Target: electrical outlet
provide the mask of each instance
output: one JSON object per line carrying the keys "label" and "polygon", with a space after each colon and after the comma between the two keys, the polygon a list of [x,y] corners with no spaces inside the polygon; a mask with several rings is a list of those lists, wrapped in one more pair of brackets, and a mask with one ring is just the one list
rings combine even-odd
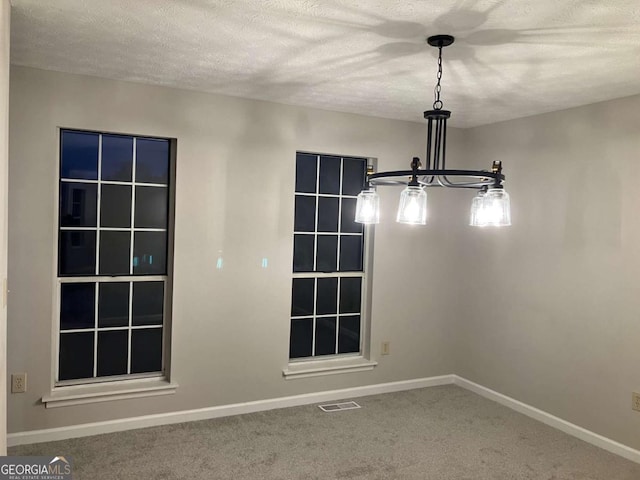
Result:
{"label": "electrical outlet", "polygon": [[25,393],[27,386],[27,373],[20,373],[18,374],[12,374],[11,377],[12,382],[11,387],[11,393]]}
{"label": "electrical outlet", "polygon": [[633,392],[632,395],[632,408],[633,410],[640,411],[640,393],[637,392]]}
{"label": "electrical outlet", "polygon": [[389,355],[390,353],[390,342],[388,341],[384,341],[381,345],[381,355]]}

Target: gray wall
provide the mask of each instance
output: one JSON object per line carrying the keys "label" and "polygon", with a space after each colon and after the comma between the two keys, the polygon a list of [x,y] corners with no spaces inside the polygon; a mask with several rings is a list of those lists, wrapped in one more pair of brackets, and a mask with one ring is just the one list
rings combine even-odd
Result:
{"label": "gray wall", "polygon": [[9,0],[0,0],[0,455],[6,455],[6,389],[7,381],[6,338],[7,310],[5,300],[5,296],[7,264],[7,216],[8,194],[7,183],[8,161],[9,82],[10,36],[10,5]]}
{"label": "gray wall", "polygon": [[[451,228],[445,221],[448,195],[432,194],[433,228],[426,230],[397,225],[393,219],[400,191],[384,192],[383,224],[376,230],[372,314],[373,358],[381,362],[373,371],[284,381],[281,370],[287,365],[292,256],[294,170],[296,149],[379,158],[379,168],[402,168],[424,149],[425,125],[358,116],[109,80],[13,67],[11,81],[9,224],[9,371],[29,373],[28,393],[9,396],[9,432],[15,432],[218,405],[451,373],[455,364],[451,344],[453,313],[447,307],[450,293],[443,267],[455,257],[446,247]],[[51,335],[55,267],[54,236],[54,205],[57,193],[56,170],[56,127],[71,127],[178,138],[176,206],[172,379],[181,384],[176,395],[49,409],[38,401],[50,389]],[[391,341],[391,356],[378,356],[382,339]],[[224,270],[215,269],[219,250],[224,253]],[[269,269],[261,269],[261,258],[269,257]],[[454,147],[459,132],[453,130],[449,143]],[[416,257],[405,254],[418,249],[423,253]]]}
{"label": "gray wall", "polygon": [[465,270],[459,281],[466,311],[460,318],[457,374],[635,448],[640,448],[640,413],[631,411],[631,391],[640,391],[640,283],[638,273],[640,262],[640,190],[640,95],[618,100],[466,130],[469,151],[482,158],[503,159],[512,199],[513,227],[502,231],[476,230],[457,238]]}
{"label": "gray wall", "polygon": [[[286,365],[292,241],[294,154],[296,149],[379,158],[379,169],[403,167],[413,155],[423,155],[424,124],[379,119],[14,67],[11,78],[9,264],[9,371],[29,373],[29,392],[9,397],[9,432],[21,431],[217,405],[442,374],[455,373],[633,447],[640,448],[640,415],[630,410],[631,391],[639,389],[640,289],[636,273],[640,258],[640,217],[637,213],[640,142],[640,96],[461,131],[453,129],[448,143],[451,165],[487,168],[493,159],[504,160],[512,202],[514,226],[501,230],[476,229],[466,226],[471,193],[430,191],[430,227],[409,229],[392,221],[399,191],[382,190],[384,219],[375,234],[372,335],[374,358],[381,364],[370,372],[284,381],[280,371]],[[178,137],[174,314],[174,379],[181,385],[176,395],[45,410],[38,400],[49,388],[51,354],[50,339],[55,260],[53,210],[55,195],[56,130],[57,126]],[[391,356],[378,355],[381,340],[391,340]],[[214,269],[219,249],[225,257],[224,271]],[[257,186],[241,203],[237,195]],[[270,259],[268,270],[259,267],[264,256]],[[247,185],[246,176],[259,180]]]}

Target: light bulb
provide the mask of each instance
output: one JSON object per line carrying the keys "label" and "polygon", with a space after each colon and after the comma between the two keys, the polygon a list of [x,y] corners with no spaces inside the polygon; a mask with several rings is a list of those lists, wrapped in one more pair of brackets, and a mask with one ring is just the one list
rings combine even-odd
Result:
{"label": "light bulb", "polygon": [[[476,211],[475,222],[473,224],[473,215],[471,224],[475,226],[511,226],[510,198],[509,195],[503,188],[490,188],[481,198],[479,205]],[[474,205],[472,202],[472,216]],[[477,201],[475,197],[473,202]]]}
{"label": "light bulb", "polygon": [[427,193],[421,186],[406,186],[401,195],[400,203],[397,215],[397,222],[408,224],[416,224],[425,225],[427,217]]}
{"label": "light bulb", "polygon": [[477,195],[473,198],[470,211],[470,226],[486,226],[486,221],[484,213],[484,197],[487,192],[480,190]]}
{"label": "light bulb", "polygon": [[379,197],[376,191],[372,189],[368,189],[360,192],[357,197],[356,205],[355,222],[366,224],[379,224]]}

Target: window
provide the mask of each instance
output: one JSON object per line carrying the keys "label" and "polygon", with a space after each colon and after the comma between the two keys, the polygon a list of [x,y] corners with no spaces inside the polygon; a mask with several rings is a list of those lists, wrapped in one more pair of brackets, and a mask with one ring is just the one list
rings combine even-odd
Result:
{"label": "window", "polygon": [[289,355],[291,359],[315,357],[343,354],[361,353],[363,286],[365,272],[363,268],[365,237],[362,224],[354,222],[356,198],[364,183],[367,159],[298,153],[296,159],[294,238],[290,349]]}
{"label": "window", "polygon": [[169,299],[168,289],[171,161],[171,142],[167,139],[120,135],[61,129],[58,237],[58,303],[56,384],[86,383],[98,381],[159,375],[163,373]]}

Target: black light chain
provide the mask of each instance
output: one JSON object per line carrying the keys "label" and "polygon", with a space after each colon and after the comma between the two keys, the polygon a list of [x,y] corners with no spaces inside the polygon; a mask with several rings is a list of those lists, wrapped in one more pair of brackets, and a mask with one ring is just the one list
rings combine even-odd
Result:
{"label": "black light chain", "polygon": [[432,107],[436,110],[441,110],[443,107],[443,103],[440,99],[441,88],[442,68],[442,46],[440,43],[439,48],[438,62],[437,83],[434,89],[435,100]]}

